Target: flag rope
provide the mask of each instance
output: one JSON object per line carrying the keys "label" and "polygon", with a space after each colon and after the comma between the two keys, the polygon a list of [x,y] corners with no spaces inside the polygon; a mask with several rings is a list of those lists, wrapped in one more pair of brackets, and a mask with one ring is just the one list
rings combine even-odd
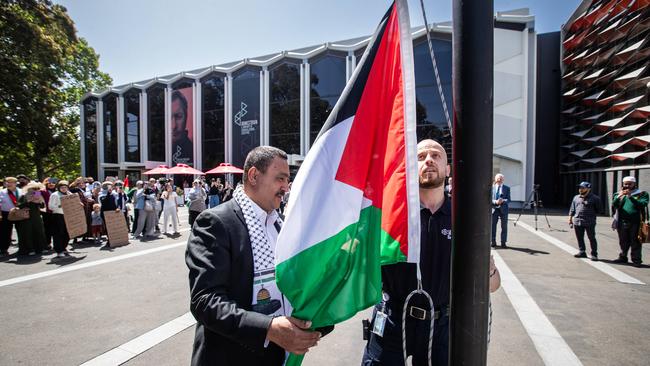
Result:
{"label": "flag rope", "polygon": [[452,126],[450,117],[442,87],[438,69],[434,51],[433,49],[428,21],[427,21],[425,9],[424,4],[424,0],[420,0],[420,1],[425,28],[427,41],[431,58],[435,76],[439,93],[441,99],[442,105],[450,135],[453,136],[452,130]]}
{"label": "flag rope", "polygon": [[422,285],[421,280],[418,279],[418,284],[417,289],[412,291],[406,298],[403,308],[402,319],[402,335],[403,357],[405,366],[408,366],[407,359],[406,334],[406,320],[408,305],[410,300],[413,295],[418,294],[423,294],[427,299],[429,303],[430,307],[430,329],[427,355],[428,359],[428,365],[432,366],[432,346],[434,329],[435,321],[435,310],[432,299],[428,293],[422,289]]}

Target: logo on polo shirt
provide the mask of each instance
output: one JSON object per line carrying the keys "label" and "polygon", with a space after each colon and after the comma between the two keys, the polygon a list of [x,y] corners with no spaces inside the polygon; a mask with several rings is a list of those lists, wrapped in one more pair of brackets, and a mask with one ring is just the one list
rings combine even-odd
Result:
{"label": "logo on polo shirt", "polygon": [[446,235],[447,237],[447,239],[451,240],[452,238],[451,233],[452,235],[452,231],[449,229],[442,229],[441,232],[442,235]]}

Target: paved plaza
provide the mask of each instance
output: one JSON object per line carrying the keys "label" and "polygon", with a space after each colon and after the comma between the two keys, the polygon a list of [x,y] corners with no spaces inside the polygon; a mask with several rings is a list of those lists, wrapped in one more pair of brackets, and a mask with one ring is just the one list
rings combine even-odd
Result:
{"label": "paved plaza", "polygon": [[[185,244],[189,233],[186,211],[181,216],[182,236],[145,242],[133,241],[131,245],[111,250],[101,250],[97,245],[74,245],[73,258],[56,260],[51,253],[39,260],[18,260],[13,256],[0,261],[0,365],[78,365],[85,364],[168,365],[188,365],[190,360],[194,327],[189,310],[187,271],[184,261]],[[549,216],[551,230],[541,215],[539,223],[540,230],[535,233],[533,215],[523,215],[518,226],[512,225],[517,214],[510,214],[508,248],[493,251],[502,276],[502,288],[492,295],[493,323],[488,354],[488,365],[648,365],[650,318],[650,266],[635,267],[610,263],[616,258],[618,249],[616,233],[609,228],[610,218],[600,217],[597,229],[601,262],[577,259],[571,255],[578,249],[575,238],[563,215]],[[365,343],[361,340],[361,319],[370,315],[368,310],[340,325],[306,356],[304,365],[359,365]],[[650,246],[644,244],[643,257],[650,263]]]}

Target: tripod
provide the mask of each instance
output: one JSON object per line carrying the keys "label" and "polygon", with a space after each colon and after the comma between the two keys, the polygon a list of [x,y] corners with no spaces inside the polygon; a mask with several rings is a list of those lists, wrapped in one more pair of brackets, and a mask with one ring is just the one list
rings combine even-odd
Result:
{"label": "tripod", "polygon": [[522,208],[517,218],[514,223],[515,227],[521,216],[528,205],[528,209],[532,209],[534,214],[535,228],[536,232],[538,229],[538,210],[541,209],[543,214],[545,218],[549,229],[551,228],[551,226],[543,206],[542,200],[541,202],[540,198],[539,189],[539,185],[535,184],[533,187],[533,190],[529,195],[526,202]]}

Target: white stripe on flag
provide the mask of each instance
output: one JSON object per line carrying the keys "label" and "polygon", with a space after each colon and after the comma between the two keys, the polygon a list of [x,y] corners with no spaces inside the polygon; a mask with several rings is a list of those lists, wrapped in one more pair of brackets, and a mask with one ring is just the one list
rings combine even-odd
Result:
{"label": "white stripe on flag", "polygon": [[276,251],[276,264],[281,263],[302,251],[335,235],[351,224],[358,222],[361,211],[372,203],[363,197],[363,192],[347,184],[342,183],[335,180],[340,160],[344,150],[354,117],[350,117],[329,130],[317,140],[304,161],[293,184],[288,206],[288,212],[281,231],[278,237]]}

